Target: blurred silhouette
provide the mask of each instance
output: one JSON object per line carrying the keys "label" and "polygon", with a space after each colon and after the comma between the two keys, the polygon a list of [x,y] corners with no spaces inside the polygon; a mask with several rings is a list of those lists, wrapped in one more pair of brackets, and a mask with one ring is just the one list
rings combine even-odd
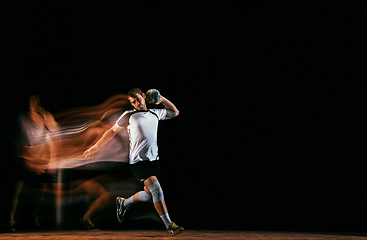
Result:
{"label": "blurred silhouette", "polygon": [[[45,170],[49,164],[52,164],[55,160],[55,143],[56,138],[53,134],[59,127],[52,114],[45,110],[40,105],[40,100],[38,96],[32,95],[29,101],[29,111],[25,113],[21,113],[18,118],[19,128],[18,136],[15,137],[16,141],[17,155],[21,157],[27,153],[30,149],[34,149],[32,152],[33,157],[31,158],[17,158],[18,164],[21,168],[21,181],[16,181],[15,184],[14,194],[10,210],[10,216],[9,227],[11,231],[15,231],[16,220],[15,215],[18,206],[19,198],[21,192],[27,192],[27,200],[30,201],[33,209],[33,216],[36,226],[39,227],[38,216],[38,211],[44,195],[45,185],[41,179],[44,178]],[[47,159],[43,157],[43,156],[46,151],[49,155]]]}
{"label": "blurred silhouette", "polygon": [[[87,107],[82,107],[64,111],[53,115],[41,107],[39,96],[32,95],[29,100],[29,110],[18,114],[16,130],[12,138],[15,149],[15,159],[18,177],[14,184],[14,191],[10,209],[9,229],[15,231],[16,224],[23,221],[40,229],[42,225],[49,225],[52,221],[57,227],[69,224],[65,221],[75,222],[68,216],[73,205],[81,204],[87,206],[80,218],[79,227],[91,230],[97,228],[92,221],[93,216],[100,212],[110,204],[114,205],[114,198],[111,202],[111,191],[125,191],[129,194],[136,191],[140,186],[125,180],[132,177],[130,171],[116,174],[102,174],[90,177],[79,177],[84,172],[98,171],[102,173],[113,170],[119,171],[128,161],[128,136],[126,131],[121,131],[116,138],[107,145],[104,150],[92,158],[87,159],[82,156],[83,152],[100,138],[104,132],[114,124],[123,111],[130,107],[126,95],[116,95],[108,99],[100,105]],[[25,213],[32,211],[33,223],[26,222]],[[74,175],[68,176],[71,170]]]}

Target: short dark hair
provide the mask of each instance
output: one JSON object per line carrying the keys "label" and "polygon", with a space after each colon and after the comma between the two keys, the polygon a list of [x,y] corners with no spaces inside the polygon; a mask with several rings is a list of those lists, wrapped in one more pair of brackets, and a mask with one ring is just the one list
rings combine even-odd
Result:
{"label": "short dark hair", "polygon": [[127,95],[131,97],[135,97],[134,98],[136,97],[136,94],[140,94],[142,96],[143,93],[141,89],[137,88],[134,88],[130,90]]}

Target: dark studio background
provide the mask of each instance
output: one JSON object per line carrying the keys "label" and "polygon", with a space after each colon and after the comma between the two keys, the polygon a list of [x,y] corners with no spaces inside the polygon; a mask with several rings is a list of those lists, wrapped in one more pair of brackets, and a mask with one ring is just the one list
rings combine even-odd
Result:
{"label": "dark studio background", "polygon": [[[357,90],[359,86],[351,82],[360,78],[362,64],[359,60],[358,46],[363,40],[361,11],[359,6],[352,6],[353,11],[342,5],[287,3],[259,1],[248,3],[240,1],[139,1],[131,3],[19,2],[7,4],[4,25],[3,65],[5,69],[2,90],[2,128],[7,132],[8,116],[12,116],[27,100],[30,93],[39,93],[43,107],[52,113],[76,107],[98,105],[114,94],[125,93],[132,87],[139,87],[144,91],[155,87],[180,109],[180,116],[174,120],[162,122],[159,127],[159,141],[164,189],[171,218],[187,228],[213,228],[253,230],[366,231],[366,209],[365,176],[361,153],[362,143],[358,136],[362,133],[360,116],[363,111]],[[4,142],[3,170],[9,169],[7,146]],[[2,179],[3,200],[8,197],[7,179]]]}

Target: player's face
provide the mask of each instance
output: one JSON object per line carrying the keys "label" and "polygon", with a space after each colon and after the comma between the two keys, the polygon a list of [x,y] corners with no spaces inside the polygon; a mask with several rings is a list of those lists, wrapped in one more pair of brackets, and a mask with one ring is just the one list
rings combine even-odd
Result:
{"label": "player's face", "polygon": [[146,97],[144,93],[142,94],[144,95],[137,94],[133,97],[129,96],[128,99],[133,107],[137,110],[147,110],[146,103],[145,104],[145,99]]}

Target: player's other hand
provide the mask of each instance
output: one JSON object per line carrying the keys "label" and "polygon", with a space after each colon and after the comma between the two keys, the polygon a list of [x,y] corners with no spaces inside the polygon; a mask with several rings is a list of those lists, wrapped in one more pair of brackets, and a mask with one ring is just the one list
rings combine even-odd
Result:
{"label": "player's other hand", "polygon": [[94,156],[98,151],[100,149],[96,146],[94,145],[91,147],[83,153],[84,157],[86,158],[90,158]]}

